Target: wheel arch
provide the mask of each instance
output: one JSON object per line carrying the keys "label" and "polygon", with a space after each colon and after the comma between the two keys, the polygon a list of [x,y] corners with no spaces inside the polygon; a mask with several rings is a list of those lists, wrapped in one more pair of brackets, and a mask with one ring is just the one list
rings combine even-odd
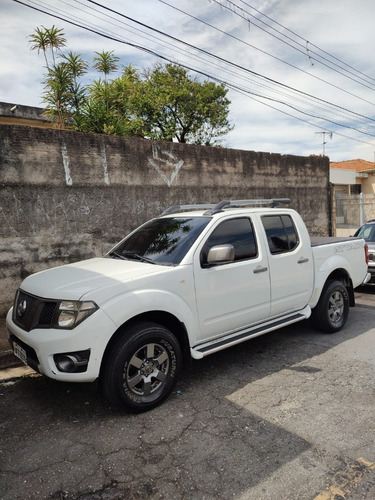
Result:
{"label": "wheel arch", "polygon": [[113,345],[114,345],[121,336],[126,335],[126,332],[129,327],[137,323],[148,322],[156,323],[169,329],[175,336],[181,347],[184,362],[188,362],[191,361],[189,341],[187,331],[185,325],[172,314],[164,311],[155,310],[142,313],[130,319],[124,323],[116,330],[107,344],[102,359],[100,372],[101,374],[106,364]]}
{"label": "wheel arch", "polygon": [[349,299],[349,303],[350,307],[355,307],[355,298],[353,284],[349,274],[345,269],[340,268],[333,271],[327,278],[323,288],[327,285],[328,282],[333,281],[341,281],[346,288],[348,292]]}

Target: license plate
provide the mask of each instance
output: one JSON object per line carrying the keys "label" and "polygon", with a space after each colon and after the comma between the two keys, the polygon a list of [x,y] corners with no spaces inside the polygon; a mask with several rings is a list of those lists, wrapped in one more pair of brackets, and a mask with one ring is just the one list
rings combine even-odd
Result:
{"label": "license plate", "polygon": [[13,351],[16,357],[17,356],[26,366],[27,364],[27,356],[26,352],[20,345],[15,342],[13,342]]}

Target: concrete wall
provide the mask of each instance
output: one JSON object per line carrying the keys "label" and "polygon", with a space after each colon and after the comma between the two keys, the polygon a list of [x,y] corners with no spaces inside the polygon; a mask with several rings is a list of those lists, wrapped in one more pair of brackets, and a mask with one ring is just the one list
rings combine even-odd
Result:
{"label": "concrete wall", "polygon": [[0,319],[11,304],[16,290],[22,278],[36,271],[57,265],[103,254],[132,229],[146,220],[161,213],[167,206],[178,203],[215,202],[225,199],[288,197],[292,200],[291,207],[301,212],[312,235],[328,235],[330,230],[329,215],[329,160],[325,157],[301,157],[169,143],[158,143],[140,139],[87,134],[0,124]]}

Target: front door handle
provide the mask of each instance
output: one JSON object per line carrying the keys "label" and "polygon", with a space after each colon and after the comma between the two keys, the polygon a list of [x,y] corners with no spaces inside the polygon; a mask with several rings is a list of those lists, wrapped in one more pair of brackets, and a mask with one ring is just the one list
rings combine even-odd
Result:
{"label": "front door handle", "polygon": [[256,274],[264,272],[265,272],[269,269],[267,267],[263,267],[259,265],[258,267],[253,270],[253,273]]}
{"label": "front door handle", "polygon": [[297,261],[298,263],[299,264],[307,263],[309,260],[308,258],[304,258],[302,257]]}

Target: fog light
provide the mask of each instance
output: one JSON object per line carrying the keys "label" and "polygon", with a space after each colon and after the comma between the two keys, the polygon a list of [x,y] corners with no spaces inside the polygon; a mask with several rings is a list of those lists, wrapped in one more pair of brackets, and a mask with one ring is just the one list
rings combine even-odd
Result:
{"label": "fog light", "polygon": [[76,358],[70,355],[66,355],[59,357],[56,361],[56,365],[59,370],[59,371],[66,372],[74,372],[75,368]]}
{"label": "fog light", "polygon": [[86,371],[89,359],[90,354],[90,350],[71,353],[63,353],[54,355],[54,360],[57,368],[60,372],[71,373],[81,373]]}

